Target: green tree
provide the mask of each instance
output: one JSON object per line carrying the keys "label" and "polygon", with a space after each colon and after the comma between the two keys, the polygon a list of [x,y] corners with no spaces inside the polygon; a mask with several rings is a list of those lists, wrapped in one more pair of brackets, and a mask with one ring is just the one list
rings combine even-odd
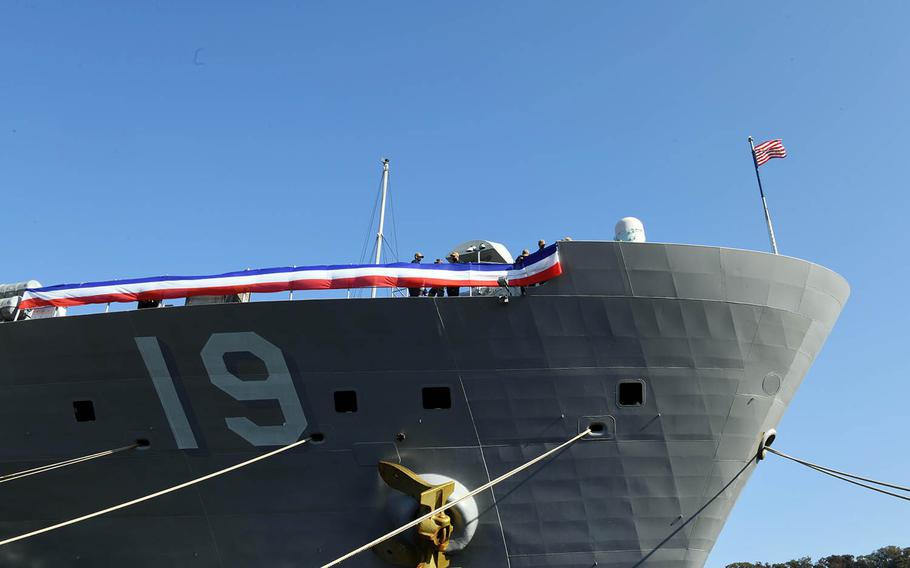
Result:
{"label": "green tree", "polygon": [[895,546],[886,546],[875,551],[868,555],[862,556],[857,559],[860,562],[864,563],[862,568],[910,568],[910,548],[902,548]]}
{"label": "green tree", "polygon": [[910,548],[903,548],[896,546],[885,546],[867,555],[856,557],[849,555],[833,555],[822,558],[813,563],[810,557],[804,557],[781,563],[739,562],[727,565],[726,568],[910,568]]}
{"label": "green tree", "polygon": [[832,555],[818,560],[815,564],[815,568],[860,568],[857,564],[856,559],[851,555]]}
{"label": "green tree", "polygon": [[813,568],[812,558],[808,557],[803,557],[797,559],[791,560],[785,563],[779,564],[772,564],[773,568]]}

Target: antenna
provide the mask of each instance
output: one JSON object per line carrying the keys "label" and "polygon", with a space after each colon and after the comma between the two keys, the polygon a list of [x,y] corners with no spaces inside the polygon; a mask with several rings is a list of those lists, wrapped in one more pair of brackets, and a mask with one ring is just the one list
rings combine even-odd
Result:
{"label": "antenna", "polygon": [[[382,161],[383,168],[382,173],[381,196],[380,215],[377,235],[376,240],[376,252],[374,264],[380,264],[381,258],[382,247],[384,236],[383,232],[384,228],[385,213],[388,189],[389,173],[390,162],[387,158],[383,158]],[[371,298],[376,298],[377,288],[373,287],[371,293]]]}

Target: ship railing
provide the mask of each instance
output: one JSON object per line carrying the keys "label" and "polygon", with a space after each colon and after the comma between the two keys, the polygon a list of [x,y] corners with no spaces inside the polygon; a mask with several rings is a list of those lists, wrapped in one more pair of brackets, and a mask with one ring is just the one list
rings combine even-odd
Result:
{"label": "ship railing", "polygon": [[[278,295],[284,295],[284,301],[318,300],[323,298],[315,297],[295,298],[295,291],[270,293],[244,293],[219,296],[192,296],[181,298],[121,303],[122,309],[113,308],[118,304],[88,304],[69,308],[65,307],[49,306],[21,310],[18,306],[21,296],[0,299],[0,323],[83,315],[102,312],[141,310],[217,304],[248,303],[256,301],[281,301]],[[505,297],[520,294],[522,289],[515,287],[473,287],[465,286],[459,288],[459,297]],[[370,298],[370,288],[359,288],[334,291],[343,295],[333,299],[361,299]],[[444,286],[438,294],[431,293],[432,287],[422,287],[419,298],[451,298]],[[411,298],[408,288],[404,287],[387,288],[389,294],[381,296],[387,298]],[[174,303],[183,300],[182,305]]]}

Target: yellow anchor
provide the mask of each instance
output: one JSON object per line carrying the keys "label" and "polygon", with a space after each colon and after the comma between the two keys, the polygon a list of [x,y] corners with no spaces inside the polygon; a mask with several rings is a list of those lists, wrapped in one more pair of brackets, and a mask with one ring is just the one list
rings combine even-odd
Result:
{"label": "yellow anchor", "polygon": [[[416,544],[410,545],[397,540],[388,540],[373,547],[373,551],[389,563],[410,568],[448,568],[450,563],[444,554],[454,530],[450,517],[442,511],[421,522],[416,528],[418,538]],[[418,515],[422,516],[446,504],[455,487],[455,482],[451,481],[438,485],[428,483],[410,469],[395,463],[380,461],[378,467],[381,478],[392,488],[416,499],[420,505]]]}

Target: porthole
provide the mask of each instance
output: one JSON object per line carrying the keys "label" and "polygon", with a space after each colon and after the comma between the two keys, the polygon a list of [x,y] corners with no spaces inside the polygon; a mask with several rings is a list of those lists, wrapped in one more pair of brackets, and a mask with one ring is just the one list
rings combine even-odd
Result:
{"label": "porthole", "polygon": [[451,392],[449,387],[424,387],[422,390],[422,401],[424,409],[450,409],[452,404],[451,397]]}
{"label": "porthole", "polygon": [[623,380],[618,383],[617,390],[617,405],[625,407],[630,407],[643,406],[645,401],[645,386],[642,380],[635,379],[633,380]]}
{"label": "porthole", "polygon": [[763,377],[762,388],[765,393],[770,396],[776,395],[780,390],[782,382],[781,376],[776,373],[772,372]]}
{"label": "porthole", "polygon": [[334,401],[335,411],[339,413],[353,413],[358,411],[357,395],[356,392],[352,390],[334,391]]}
{"label": "porthole", "polygon": [[96,417],[93,402],[94,401],[88,400],[73,401],[73,407],[75,418],[77,422],[84,422],[95,421]]}

